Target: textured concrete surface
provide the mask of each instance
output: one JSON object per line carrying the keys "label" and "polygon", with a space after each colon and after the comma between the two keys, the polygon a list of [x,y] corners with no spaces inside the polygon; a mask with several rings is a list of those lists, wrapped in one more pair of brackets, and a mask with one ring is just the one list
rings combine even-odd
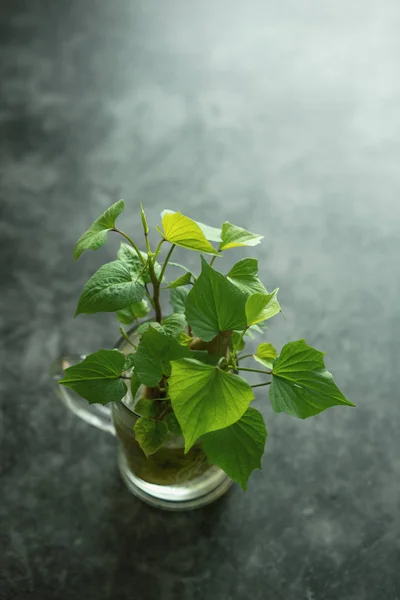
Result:
{"label": "textured concrete surface", "polygon": [[[1,403],[0,598],[186,600],[395,600],[400,598],[399,407],[400,105],[400,5],[394,0],[319,2],[155,2],[70,0],[29,2],[2,0],[0,19],[1,95],[0,99]],[[257,395],[270,431],[263,471],[254,473],[246,495],[236,488],[218,504],[191,514],[165,514],[142,505],[125,490],[116,470],[114,439],[73,418],[57,400],[47,374],[48,364],[63,351],[85,352],[112,345],[119,331],[111,315],[72,318],[82,284],[101,263],[114,257],[117,240],[73,263],[72,244],[102,209],[123,196],[127,203],[126,230],[139,235],[138,201],[143,201],[154,225],[162,208],[175,208],[214,226],[226,219],[265,234],[265,243],[250,252],[233,252],[226,264],[245,254],[259,257],[262,277],[268,287],[279,286],[287,320],[274,319],[268,338],[280,347],[285,341],[302,337],[327,353],[327,364],[356,409],[335,408],[305,422],[272,412],[263,393]],[[199,257],[189,255],[194,269]]]}

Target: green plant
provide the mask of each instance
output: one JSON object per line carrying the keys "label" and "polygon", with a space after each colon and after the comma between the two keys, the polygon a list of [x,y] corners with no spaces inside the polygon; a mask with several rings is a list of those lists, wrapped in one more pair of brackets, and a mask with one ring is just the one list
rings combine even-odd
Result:
{"label": "green plant", "polygon": [[[128,235],[116,227],[116,219],[124,209],[124,202],[120,200],[105,211],[81,237],[74,248],[76,260],[86,249],[96,250],[104,244],[110,230],[125,237],[115,261],[103,265],[85,284],[75,313],[116,312],[119,321],[126,326],[136,321],[139,325],[140,341],[132,354],[125,355],[117,350],[100,350],[88,356],[80,363],[67,369],[61,383],[73,389],[90,403],[118,402],[125,396],[129,382],[133,397],[141,387],[144,392],[134,408],[141,416],[135,426],[136,439],[147,456],[156,452],[171,434],[183,434],[186,453],[199,439],[210,463],[218,465],[245,489],[250,473],[261,465],[267,433],[261,413],[249,405],[254,398],[253,388],[269,385],[269,397],[274,410],[302,418],[313,416],[334,405],[352,405],[340,391],[324,366],[323,353],[309,346],[302,340],[287,343],[279,354],[269,342],[260,343],[255,354],[244,354],[246,336],[255,332],[263,333],[262,324],[281,312],[276,290],[269,294],[258,277],[258,264],[255,258],[245,258],[237,262],[225,276],[213,268],[214,261],[225,251],[233,247],[258,245],[263,237],[226,222],[218,229],[194,221],[178,212],[164,211],[162,215],[162,229],[156,227],[162,238],[154,252],[150,246],[148,225],[142,206],[141,211],[146,251],[142,251]],[[183,266],[169,261],[176,245],[201,254],[201,273],[197,276]],[[161,311],[160,290],[169,289],[173,313],[164,318]],[[251,385],[240,375],[247,372],[259,373],[266,377],[265,383]],[[167,277],[167,266],[182,268],[183,274],[172,282]],[[243,362],[249,358],[255,359],[257,368],[244,367]],[[160,265],[159,258],[164,245],[169,246],[164,261]],[[153,308],[155,318],[141,322]],[[218,242],[217,250],[210,242]],[[208,263],[204,255],[212,257]]]}

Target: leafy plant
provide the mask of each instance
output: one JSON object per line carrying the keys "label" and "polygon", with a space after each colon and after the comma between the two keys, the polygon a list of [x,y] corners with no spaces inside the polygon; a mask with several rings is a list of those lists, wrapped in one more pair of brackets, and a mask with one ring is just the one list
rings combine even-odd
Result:
{"label": "leafy plant", "polygon": [[[262,414],[250,405],[254,398],[253,388],[270,386],[269,397],[274,410],[305,419],[335,405],[354,406],[339,390],[325,367],[323,353],[309,346],[302,340],[287,343],[280,353],[267,341],[261,342],[254,355],[243,353],[247,338],[255,332],[264,334],[264,323],[281,312],[277,289],[269,293],[259,279],[257,259],[249,258],[240,259],[225,276],[213,267],[215,260],[229,248],[258,245],[263,237],[226,222],[218,229],[193,220],[177,212],[166,210],[161,214],[160,240],[155,250],[150,247],[148,222],[141,206],[145,245],[142,251],[128,235],[116,227],[115,221],[125,207],[122,199],[105,211],[81,237],[74,248],[76,260],[86,250],[96,250],[104,244],[109,232],[117,232],[124,238],[115,261],[104,265],[86,282],[75,313],[115,312],[121,324],[138,324],[139,343],[128,356],[117,350],[100,350],[88,356],[80,363],[67,369],[60,383],[73,389],[90,403],[121,402],[130,384],[132,395],[137,398],[135,409],[140,416],[134,427],[135,437],[146,456],[154,454],[171,435],[183,435],[186,453],[199,441],[211,464],[216,464],[245,489],[251,472],[260,467],[267,434]],[[201,254],[201,269],[199,275],[170,260],[176,245]],[[160,301],[160,290],[168,290],[173,312],[164,318]],[[251,386],[241,375],[247,372],[261,373],[267,380]],[[254,358],[257,368],[243,366],[243,361]],[[159,263],[161,252],[166,245],[168,250],[163,261]],[[177,278],[172,270],[177,268],[182,271]],[[147,318],[151,309],[155,317]],[[130,336],[120,329],[128,341]]]}

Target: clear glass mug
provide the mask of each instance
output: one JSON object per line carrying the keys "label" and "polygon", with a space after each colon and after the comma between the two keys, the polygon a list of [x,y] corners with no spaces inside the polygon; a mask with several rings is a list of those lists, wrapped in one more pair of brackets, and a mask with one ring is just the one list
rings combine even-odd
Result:
{"label": "clear glass mug", "polygon": [[[134,410],[134,405],[141,392],[133,399],[129,391],[121,402],[104,406],[100,404],[90,404],[70,389],[57,383],[57,392],[64,404],[75,414],[92,425],[117,437],[118,441],[118,464],[121,475],[129,490],[136,496],[150,505],[170,510],[184,510],[197,508],[213,502],[227,491],[232,483],[224,471],[213,465],[209,465],[199,442],[188,453],[184,455],[184,439],[180,436],[170,434],[163,447],[147,459],[136,440],[133,429],[135,423],[140,416]],[[52,366],[51,374],[57,382],[62,377],[64,369],[84,359],[83,355],[63,356]],[[124,338],[120,339],[114,347],[127,354],[133,349]],[[129,337],[134,344],[138,343],[136,327],[129,332]]]}

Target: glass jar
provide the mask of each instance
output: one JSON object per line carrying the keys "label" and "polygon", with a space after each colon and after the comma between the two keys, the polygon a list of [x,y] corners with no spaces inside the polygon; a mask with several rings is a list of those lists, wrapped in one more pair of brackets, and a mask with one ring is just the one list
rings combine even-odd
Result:
{"label": "glass jar", "polygon": [[[131,492],[145,502],[154,506],[170,510],[181,510],[198,508],[214,501],[226,492],[233,483],[224,471],[213,465],[209,465],[199,441],[185,455],[183,437],[170,433],[166,441],[158,451],[147,458],[135,438],[133,427],[140,416],[135,411],[135,403],[144,390],[140,388],[135,398],[128,392],[121,402],[108,405],[90,404],[69,388],[57,384],[58,395],[70,410],[89,423],[116,436],[118,440],[118,464],[121,475],[126,485]],[[57,382],[63,375],[64,369],[83,360],[84,356],[64,356],[53,365],[52,374]],[[126,355],[134,350],[123,337],[114,346]],[[129,338],[136,346],[139,341],[135,326],[129,333]]]}

